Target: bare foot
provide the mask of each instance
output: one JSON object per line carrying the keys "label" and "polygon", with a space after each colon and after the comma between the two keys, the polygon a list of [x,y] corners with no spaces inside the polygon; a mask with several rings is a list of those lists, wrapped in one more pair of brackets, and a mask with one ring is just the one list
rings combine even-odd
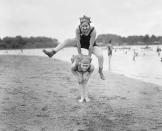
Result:
{"label": "bare foot", "polygon": [[105,77],[102,72],[99,72],[100,76],[101,79],[104,80],[105,80]]}
{"label": "bare foot", "polygon": [[84,101],[84,98],[82,98],[80,99],[79,100],[80,103]]}
{"label": "bare foot", "polygon": [[42,50],[44,53],[45,54],[49,57],[51,58],[55,53],[56,55],[56,51],[52,50],[53,51],[48,51],[44,49]]}

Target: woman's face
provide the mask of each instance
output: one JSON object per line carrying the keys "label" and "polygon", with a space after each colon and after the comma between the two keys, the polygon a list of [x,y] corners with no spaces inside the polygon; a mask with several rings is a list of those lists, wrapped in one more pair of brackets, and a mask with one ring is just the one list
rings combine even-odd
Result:
{"label": "woman's face", "polygon": [[84,63],[79,64],[81,65],[82,72],[83,70],[84,72],[87,71],[90,66],[90,64]]}
{"label": "woman's face", "polygon": [[84,21],[81,25],[81,29],[82,33],[86,33],[89,32],[90,27],[89,23],[85,22]]}

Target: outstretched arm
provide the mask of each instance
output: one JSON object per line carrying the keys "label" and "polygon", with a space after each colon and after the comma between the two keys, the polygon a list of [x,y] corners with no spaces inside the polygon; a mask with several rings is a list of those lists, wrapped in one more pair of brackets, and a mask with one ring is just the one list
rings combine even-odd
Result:
{"label": "outstretched arm", "polygon": [[77,46],[78,54],[81,54],[81,50],[80,37],[80,32],[78,27],[76,30],[76,34]]}
{"label": "outstretched arm", "polygon": [[95,42],[96,38],[96,30],[94,29],[91,34],[90,42],[89,51],[89,56],[91,57],[93,49],[93,46]]}
{"label": "outstretched arm", "polygon": [[87,83],[90,77],[94,70],[94,65],[91,64],[91,66],[89,70],[90,71],[85,72],[83,75],[83,79],[84,83]]}
{"label": "outstretched arm", "polygon": [[83,75],[79,72],[77,70],[76,62],[74,62],[71,67],[71,71],[73,75],[77,78],[78,82],[81,83],[83,82]]}

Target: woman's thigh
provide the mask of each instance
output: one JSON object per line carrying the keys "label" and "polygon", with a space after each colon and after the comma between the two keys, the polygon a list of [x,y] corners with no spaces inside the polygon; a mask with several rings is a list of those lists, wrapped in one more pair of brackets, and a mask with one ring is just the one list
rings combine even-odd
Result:
{"label": "woman's thigh", "polygon": [[77,47],[77,41],[74,37],[73,39],[66,39],[64,42],[64,43],[66,46],[67,47]]}
{"label": "woman's thigh", "polygon": [[93,52],[92,53],[96,56],[98,57],[103,56],[103,52],[101,48],[102,47],[94,46],[93,48]]}

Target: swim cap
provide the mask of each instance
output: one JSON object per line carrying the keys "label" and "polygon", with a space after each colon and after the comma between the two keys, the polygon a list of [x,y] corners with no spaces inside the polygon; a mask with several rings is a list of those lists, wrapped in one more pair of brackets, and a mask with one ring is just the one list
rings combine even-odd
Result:
{"label": "swim cap", "polygon": [[86,22],[90,24],[91,22],[90,18],[91,20],[91,18],[84,15],[82,16],[84,17],[80,17],[80,23],[83,24],[81,23]]}

